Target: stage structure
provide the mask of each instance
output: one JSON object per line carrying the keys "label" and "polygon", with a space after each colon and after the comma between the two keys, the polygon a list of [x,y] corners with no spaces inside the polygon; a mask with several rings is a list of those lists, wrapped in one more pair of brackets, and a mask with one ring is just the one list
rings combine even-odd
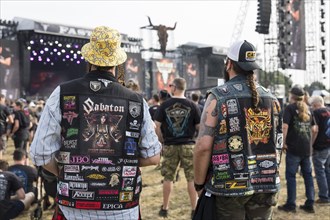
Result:
{"label": "stage structure", "polygon": [[[17,62],[16,67],[20,71],[16,71],[18,76],[7,86],[15,88],[15,95],[13,98],[21,97],[46,98],[57,85],[62,82],[83,76],[87,71],[87,66],[85,61],[80,52],[81,48],[85,43],[89,42],[89,38],[92,31],[93,30],[89,29],[64,25],[47,23],[23,18],[14,18],[14,22],[17,24],[16,41],[7,42],[17,47]],[[128,37],[127,35],[121,33],[122,42],[122,46],[127,53],[128,57],[127,61],[124,65],[126,69],[125,81],[129,78],[133,78],[140,83],[140,87],[144,90],[144,62],[142,59],[140,51],[141,47],[141,39]]]}

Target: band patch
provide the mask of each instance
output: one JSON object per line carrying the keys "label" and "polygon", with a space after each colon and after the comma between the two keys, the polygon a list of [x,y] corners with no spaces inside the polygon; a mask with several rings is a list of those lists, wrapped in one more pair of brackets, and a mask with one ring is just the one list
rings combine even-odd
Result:
{"label": "band patch", "polygon": [[256,112],[251,108],[248,109],[244,108],[246,119],[246,125],[245,127],[247,131],[249,143],[251,144],[253,143],[257,145],[260,141],[261,142],[265,144],[268,143],[270,136],[270,132],[272,127],[271,122],[271,118],[270,109],[261,109],[258,113]]}
{"label": "band patch", "polygon": [[239,171],[244,169],[245,164],[243,163],[245,163],[244,160],[244,155],[242,154],[232,154],[231,156],[231,160],[234,166],[234,169]]}
{"label": "band patch", "polygon": [[231,115],[238,114],[239,110],[238,112],[238,104],[236,99],[230,99],[226,101],[227,106],[228,110],[228,114]]}
{"label": "band patch", "polygon": [[76,110],[76,97],[74,96],[64,96],[63,99],[63,109],[66,110]]}
{"label": "band patch", "polygon": [[129,105],[129,112],[132,117],[135,118],[139,116],[140,116],[141,112],[141,103],[135,102],[131,102],[130,100]]}
{"label": "band patch", "polygon": [[225,120],[221,120],[220,123],[219,133],[220,135],[228,133],[227,132],[226,121]]}
{"label": "band patch", "polygon": [[247,188],[247,183],[248,185],[247,181],[228,181],[226,182],[225,183],[225,188],[228,189],[242,189]]}
{"label": "band patch", "polygon": [[101,88],[101,82],[97,81],[90,81],[90,89],[95,92],[99,91]]}
{"label": "band patch", "polygon": [[242,137],[241,137],[237,135],[233,135],[235,136],[231,136],[228,140],[228,147],[229,151],[234,152],[238,152],[242,150],[243,148],[243,144]]}

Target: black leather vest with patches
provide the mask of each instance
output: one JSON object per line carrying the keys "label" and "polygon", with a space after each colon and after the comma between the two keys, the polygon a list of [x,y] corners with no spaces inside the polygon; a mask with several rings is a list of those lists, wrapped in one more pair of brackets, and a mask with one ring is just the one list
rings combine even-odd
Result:
{"label": "black leather vest with patches", "polygon": [[62,130],[61,149],[56,157],[59,166],[59,170],[57,202],[61,205],[79,209],[108,210],[119,210],[131,208],[138,205],[141,188],[141,174],[138,165],[138,148],[143,118],[143,100],[142,96],[120,85],[115,78],[106,72],[93,71],[78,79],[60,85],[60,105],[62,116],[61,126]]}
{"label": "black leather vest with patches", "polygon": [[250,89],[247,85],[247,77],[239,75],[223,85],[209,90],[217,99],[218,119],[212,151],[209,179],[206,184],[206,189],[211,193],[220,196],[243,196],[255,193],[278,192],[280,186],[279,169],[282,145],[282,120],[280,106],[278,100],[267,90],[257,84],[257,90],[260,96],[260,112],[255,112],[252,108],[252,102]]}

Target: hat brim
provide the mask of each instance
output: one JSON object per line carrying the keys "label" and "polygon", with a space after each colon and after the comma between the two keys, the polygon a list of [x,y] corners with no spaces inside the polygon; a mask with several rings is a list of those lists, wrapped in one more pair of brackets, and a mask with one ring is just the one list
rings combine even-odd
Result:
{"label": "hat brim", "polygon": [[117,66],[125,62],[127,58],[127,54],[126,53],[122,48],[118,48],[108,55],[108,56],[103,53],[102,54],[93,49],[90,43],[86,43],[83,47],[82,46],[81,53],[85,60],[94,65],[99,66]]}
{"label": "hat brim", "polygon": [[252,71],[257,69],[261,69],[257,63],[255,62],[237,62],[238,66],[245,71]]}

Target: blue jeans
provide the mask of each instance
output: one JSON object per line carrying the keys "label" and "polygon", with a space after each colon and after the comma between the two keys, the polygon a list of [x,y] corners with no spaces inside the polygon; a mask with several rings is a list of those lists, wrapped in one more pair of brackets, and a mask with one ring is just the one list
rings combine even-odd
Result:
{"label": "blue jeans", "polygon": [[325,148],[327,149],[319,150],[314,150],[313,155],[313,159],[314,169],[316,177],[319,190],[319,194],[318,194],[320,199],[330,201],[330,148]]}
{"label": "blue jeans", "polygon": [[314,202],[314,187],[312,174],[311,157],[302,157],[291,154],[288,151],[286,154],[286,171],[285,176],[286,174],[287,188],[287,201],[286,205],[290,207],[296,207],[296,175],[299,165],[301,166],[301,171],[303,176],[305,187],[305,194],[307,198],[306,202],[305,203],[306,206],[313,206]]}

